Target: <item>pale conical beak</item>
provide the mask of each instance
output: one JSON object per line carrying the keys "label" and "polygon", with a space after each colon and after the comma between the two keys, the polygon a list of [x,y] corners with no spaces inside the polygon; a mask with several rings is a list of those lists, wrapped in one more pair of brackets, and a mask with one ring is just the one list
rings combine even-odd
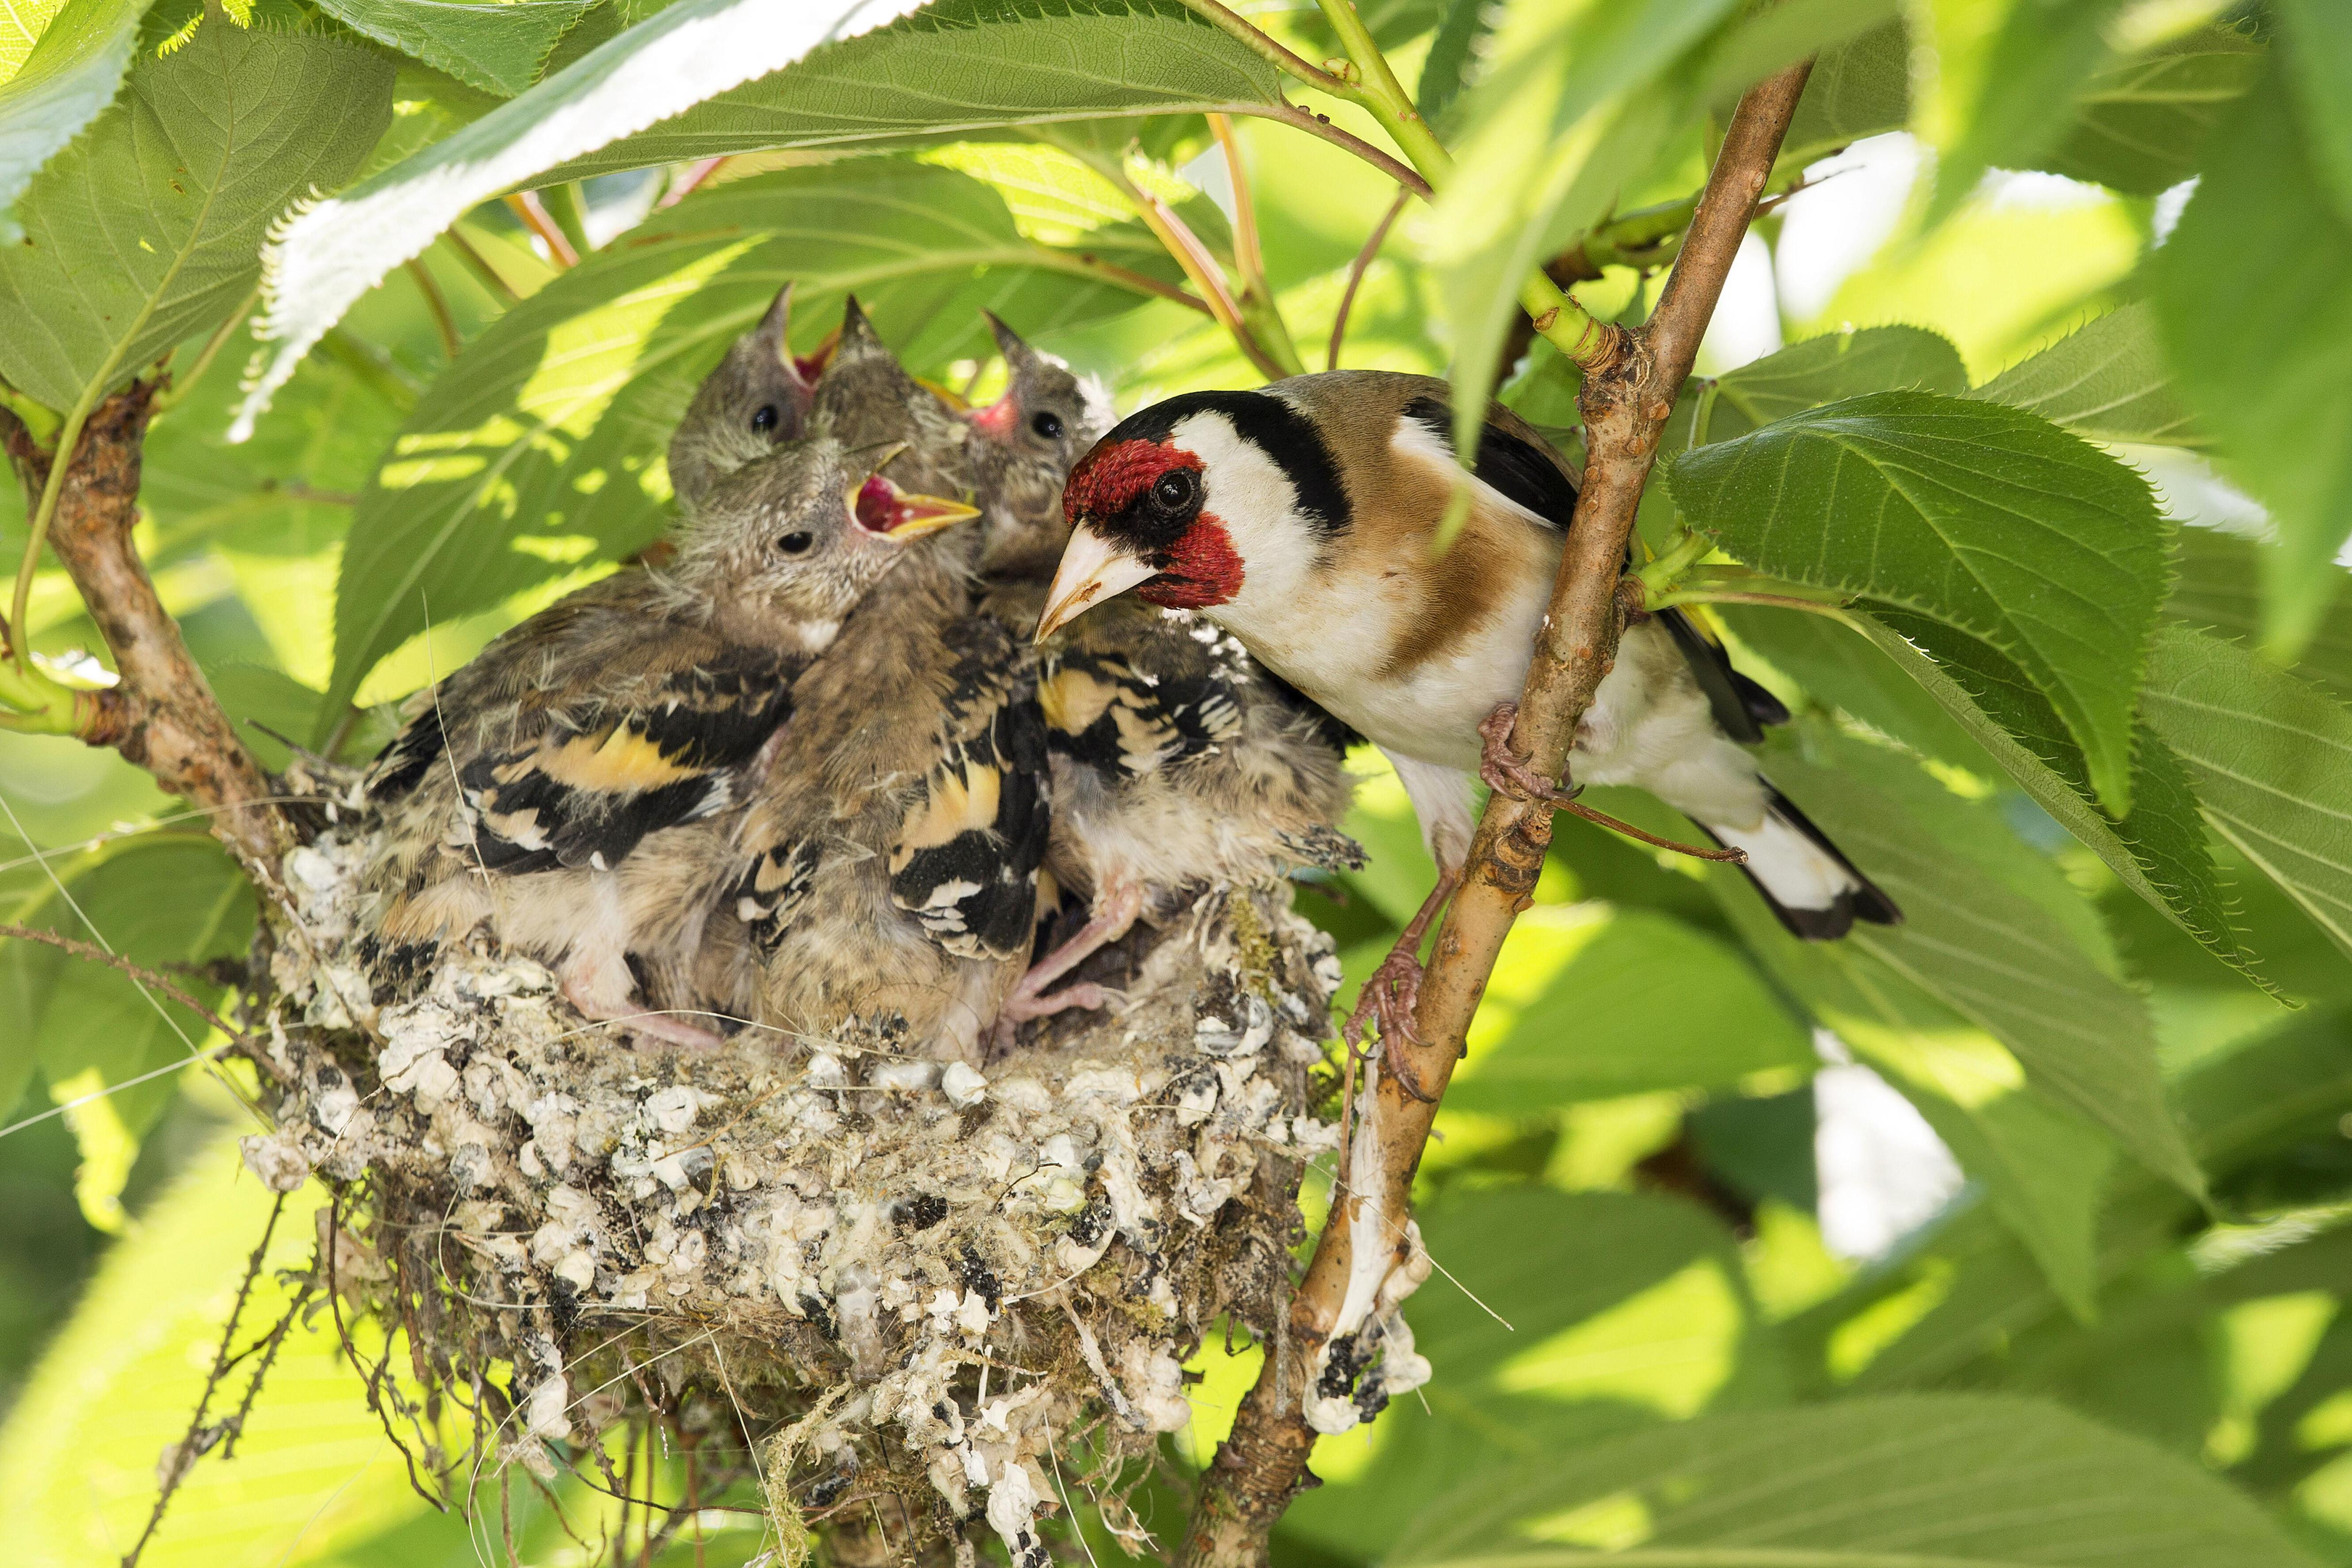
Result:
{"label": "pale conical beak", "polygon": [[1058,568],[1034,638],[1041,641],[1089,608],[1159,575],[1157,568],[1132,553],[1111,544],[1091,528],[1081,526],[1073,532]]}
{"label": "pale conical beak", "polygon": [[978,508],[940,497],[902,491],[886,478],[877,473],[854,489],[847,499],[859,528],[901,544],[980,515]]}

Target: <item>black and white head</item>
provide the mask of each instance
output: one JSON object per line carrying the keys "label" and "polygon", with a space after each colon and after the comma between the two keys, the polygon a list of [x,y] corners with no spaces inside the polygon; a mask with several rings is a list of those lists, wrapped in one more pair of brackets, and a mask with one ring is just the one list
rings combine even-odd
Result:
{"label": "black and white head", "polygon": [[776,620],[826,628],[826,637],[871,586],[903,559],[910,543],[978,514],[973,507],[945,498],[906,491],[877,471],[897,451],[889,447],[848,452],[829,438],[794,441],[718,478],[700,500],[691,505],[677,533],[676,556],[663,574],[681,590],[713,604],[722,619],[744,621],[746,630]]}
{"label": "black and white head", "polygon": [[1335,542],[1351,525],[1350,501],[1330,439],[1296,403],[1271,391],[1190,393],[1147,408],[1116,426],[1075,466],[1065,490],[1065,510],[1073,533],[1054,582],[1038,635],[1045,636],[1088,607],[1129,590],[1161,606],[1202,611],[1229,626],[1315,591],[1315,577]]}
{"label": "black and white head", "polygon": [[724,473],[767,454],[779,444],[803,436],[825,350],[805,358],[794,357],[788,342],[793,284],[785,283],[755,329],[736,340],[716,369],[701,384],[668,444],[668,468],[673,490],[682,503],[692,504]]}

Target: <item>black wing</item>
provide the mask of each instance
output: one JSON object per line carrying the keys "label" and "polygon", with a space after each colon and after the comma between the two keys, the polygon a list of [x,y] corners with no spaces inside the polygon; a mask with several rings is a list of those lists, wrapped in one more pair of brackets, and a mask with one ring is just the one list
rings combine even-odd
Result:
{"label": "black wing", "polygon": [[999,622],[979,616],[949,629],[950,643],[962,643],[948,701],[950,722],[940,756],[902,824],[888,855],[892,902],[913,916],[939,946],[964,957],[1008,958],[1026,954],[1033,945],[1039,870],[1045,855],[1050,822],[1046,726],[1031,667]]}
{"label": "black wing", "polygon": [[530,747],[477,757],[458,770],[460,786],[478,816],[474,847],[485,869],[517,874],[568,867],[612,868],[650,833],[713,814],[732,803],[737,778],[790,715],[792,669],[782,655],[732,648],[714,659],[675,673],[625,707],[602,703],[556,716]]}
{"label": "black wing", "polygon": [[[1553,456],[1538,444],[1504,429],[1490,418],[1482,427],[1476,458],[1470,468],[1473,475],[1514,502],[1564,531],[1569,527],[1578,495],[1577,485]],[[1408,402],[1403,415],[1439,437],[1452,450],[1454,443],[1453,410],[1437,396],[1422,396]]]}

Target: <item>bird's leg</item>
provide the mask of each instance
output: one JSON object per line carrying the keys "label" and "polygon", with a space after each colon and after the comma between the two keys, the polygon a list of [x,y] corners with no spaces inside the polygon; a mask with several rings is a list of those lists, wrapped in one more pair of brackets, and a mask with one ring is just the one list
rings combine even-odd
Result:
{"label": "bird's leg", "polygon": [[997,1023],[999,1048],[1010,1043],[1011,1033],[1022,1023],[1074,1007],[1091,1009],[1103,1006],[1107,995],[1102,987],[1087,983],[1071,985],[1049,996],[1045,991],[1099,949],[1125,936],[1142,913],[1144,896],[1140,884],[1123,883],[1098,888],[1089,920],[1076,933],[1040,960],[1024,975],[1001,1009]]}
{"label": "bird's leg", "polygon": [[1747,852],[1737,848],[1710,848],[1664,838],[1578,801],[1582,786],[1561,787],[1535,772],[1528,759],[1508,750],[1509,732],[1516,717],[1517,704],[1507,702],[1498,705],[1478,727],[1483,742],[1480,778],[1494,791],[1520,800],[1539,803],[1567,811],[1640,842],[1702,860],[1745,864]]}
{"label": "bird's leg", "polygon": [[1342,1028],[1343,1038],[1351,1052],[1359,1050],[1368,1013],[1377,1026],[1385,1068],[1408,1095],[1425,1101],[1434,1099],[1423,1090],[1402,1051],[1406,1043],[1422,1044],[1412,1021],[1423,971],[1418,952],[1433,920],[1463,881],[1463,868],[1458,866],[1442,869],[1433,889],[1384,959],[1362,986],[1356,1006]]}
{"label": "bird's leg", "polygon": [[648,1010],[632,998],[633,980],[625,962],[608,963],[576,956],[566,963],[560,975],[562,994],[586,1019],[601,1022],[618,1022],[635,1034],[669,1044],[694,1048],[713,1048],[725,1044],[721,1036],[677,1018]]}
{"label": "bird's leg", "polygon": [[1479,777],[1492,791],[1522,800],[1566,806],[1579,792],[1579,787],[1565,787],[1536,772],[1528,757],[1509,749],[1510,732],[1516,719],[1517,704],[1506,701],[1498,704],[1477,727],[1483,742]]}

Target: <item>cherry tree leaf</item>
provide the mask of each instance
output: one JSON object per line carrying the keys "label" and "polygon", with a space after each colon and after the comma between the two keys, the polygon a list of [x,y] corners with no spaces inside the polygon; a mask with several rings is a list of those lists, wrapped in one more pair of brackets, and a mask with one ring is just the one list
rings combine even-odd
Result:
{"label": "cherry tree leaf", "polygon": [[1910,391],[1869,395],[1797,414],[1734,440],[1692,448],[1671,466],[1671,494],[1684,515],[1740,561],[1782,577],[1895,603],[1981,638],[2014,662],[2049,700],[2084,754],[2096,798],[2117,817],[2130,809],[2130,736],[2137,680],[2168,582],[2165,524],[2142,479],[2104,453],[2030,414],[1992,404]]}

